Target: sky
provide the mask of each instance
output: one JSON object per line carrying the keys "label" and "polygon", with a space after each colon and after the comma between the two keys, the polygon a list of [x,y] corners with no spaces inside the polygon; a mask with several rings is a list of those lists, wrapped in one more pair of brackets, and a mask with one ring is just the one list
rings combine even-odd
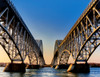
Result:
{"label": "sky", "polygon": [[41,39],[43,42],[43,53],[45,61],[48,64],[50,64],[54,54],[54,45],[56,40],[63,40],[64,38],[70,30],[80,16],[87,6],[91,0],[11,0],[14,5],[18,11],[21,16],[23,20],[26,24],[32,34],[35,39]]}

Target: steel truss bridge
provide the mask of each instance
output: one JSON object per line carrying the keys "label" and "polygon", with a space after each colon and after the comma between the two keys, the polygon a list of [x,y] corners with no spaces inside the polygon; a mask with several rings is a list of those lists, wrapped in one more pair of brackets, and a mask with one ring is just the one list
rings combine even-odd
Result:
{"label": "steel truss bridge", "polygon": [[11,62],[15,62],[19,61],[23,63],[24,63],[24,61],[28,55],[30,65],[44,65],[45,63],[43,56],[42,50],[40,48],[36,41],[32,35],[24,22],[18,12],[15,8],[13,4],[9,1],[11,0],[0,0],[0,44],[3,48],[9,57],[11,61]]}
{"label": "steel truss bridge", "polygon": [[[76,22],[72,28],[61,43],[59,45],[56,41],[55,44],[54,56],[51,64],[53,65],[68,64],[69,57],[72,56],[74,60],[75,65],[76,64],[80,62],[87,63],[87,62],[93,53],[100,44],[100,0],[92,0],[88,6]],[[58,40],[57,40],[58,42],[60,41]]]}

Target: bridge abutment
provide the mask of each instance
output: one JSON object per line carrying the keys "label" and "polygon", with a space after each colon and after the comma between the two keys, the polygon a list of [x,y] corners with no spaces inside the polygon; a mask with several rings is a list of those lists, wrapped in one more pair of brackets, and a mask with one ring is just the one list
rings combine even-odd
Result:
{"label": "bridge abutment", "polygon": [[4,70],[4,72],[26,72],[26,68],[25,70],[26,64],[22,63],[21,64],[13,63],[9,63],[11,64],[7,64]]}
{"label": "bridge abutment", "polygon": [[90,69],[89,64],[71,64],[68,69],[67,72],[80,73],[89,73],[90,71]]}

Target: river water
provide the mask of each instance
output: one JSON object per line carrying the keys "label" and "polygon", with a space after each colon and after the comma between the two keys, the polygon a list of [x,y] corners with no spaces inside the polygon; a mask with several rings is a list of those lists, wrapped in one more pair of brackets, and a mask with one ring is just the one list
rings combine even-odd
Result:
{"label": "river water", "polygon": [[14,73],[8,72],[3,72],[4,67],[0,67],[0,77],[100,77],[100,68],[90,68],[90,73],[85,74],[83,73],[77,73],[79,74],[71,73],[67,73],[66,70],[62,69],[64,70],[55,70],[54,68],[44,67],[46,68],[41,68],[37,70],[38,69],[30,69],[32,70],[28,69],[27,69],[25,73],[16,73],[12,72]]}

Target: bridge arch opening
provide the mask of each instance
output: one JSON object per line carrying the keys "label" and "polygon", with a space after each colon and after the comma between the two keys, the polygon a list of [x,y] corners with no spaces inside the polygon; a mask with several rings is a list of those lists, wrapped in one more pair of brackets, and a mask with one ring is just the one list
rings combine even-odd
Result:
{"label": "bridge arch opening", "polygon": [[59,61],[59,65],[64,65],[68,64],[68,62],[70,55],[70,51],[69,51],[65,49],[66,50],[63,50],[59,56],[58,63]]}
{"label": "bridge arch opening", "polygon": [[28,56],[27,55],[24,61],[25,64],[30,64]]}
{"label": "bridge arch opening", "polygon": [[100,45],[99,45],[91,56],[88,61],[88,63],[100,63],[100,58],[99,60],[100,54]]}
{"label": "bridge arch opening", "polygon": [[9,57],[1,45],[0,46],[0,63],[10,63],[11,61]]}
{"label": "bridge arch opening", "polygon": [[74,60],[72,56],[73,55],[70,55],[68,60],[68,64],[74,64]]}

